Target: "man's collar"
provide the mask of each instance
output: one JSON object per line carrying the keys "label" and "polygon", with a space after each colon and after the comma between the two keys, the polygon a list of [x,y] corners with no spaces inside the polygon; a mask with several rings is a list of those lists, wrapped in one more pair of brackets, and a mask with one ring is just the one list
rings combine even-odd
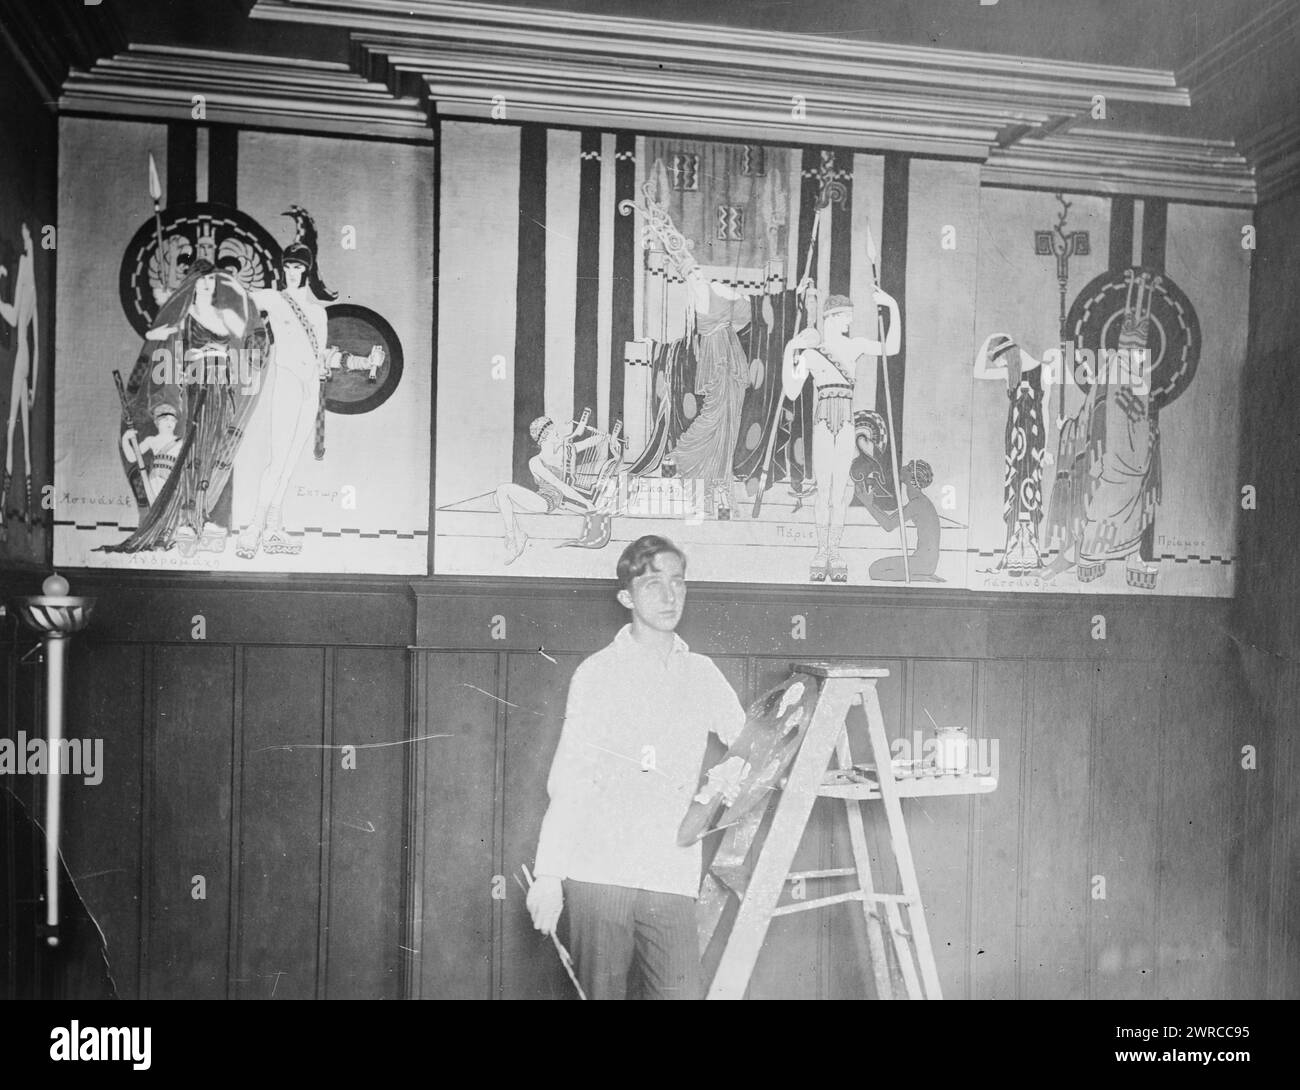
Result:
{"label": "man's collar", "polygon": [[[630,622],[622,627],[615,637],[614,644],[622,650],[640,654],[644,652],[640,645],[636,642],[631,633],[631,626]],[[685,653],[689,651],[689,646],[678,634],[674,632],[672,650],[670,654]]]}

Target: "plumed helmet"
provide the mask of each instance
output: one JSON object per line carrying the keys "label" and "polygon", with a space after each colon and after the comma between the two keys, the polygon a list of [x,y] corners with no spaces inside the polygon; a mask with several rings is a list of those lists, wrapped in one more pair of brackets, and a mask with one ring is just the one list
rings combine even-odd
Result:
{"label": "plumed helmet", "polygon": [[872,410],[861,409],[854,412],[854,424],[856,436],[867,440],[878,449],[883,448],[886,444],[887,429],[884,419],[880,414]]}
{"label": "plumed helmet", "polygon": [[923,490],[929,487],[933,482],[934,476],[932,468],[927,462],[918,459],[907,463],[902,473],[904,480],[909,481],[917,488]]}

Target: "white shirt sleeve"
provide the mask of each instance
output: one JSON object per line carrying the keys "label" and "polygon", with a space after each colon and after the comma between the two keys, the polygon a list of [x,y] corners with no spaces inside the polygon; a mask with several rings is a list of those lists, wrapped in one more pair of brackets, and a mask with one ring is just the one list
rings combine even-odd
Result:
{"label": "white shirt sleeve", "polygon": [[570,684],[563,727],[548,779],[547,787],[550,803],[542,822],[535,863],[535,874],[565,878],[569,872],[572,846],[593,792],[596,769],[590,742],[594,709],[590,673],[580,665]]}
{"label": "white shirt sleeve", "polygon": [[723,742],[729,747],[734,743],[740,734],[747,720],[747,715],[735,692],[720,670],[714,665],[717,683],[716,709],[714,713],[714,731]]}

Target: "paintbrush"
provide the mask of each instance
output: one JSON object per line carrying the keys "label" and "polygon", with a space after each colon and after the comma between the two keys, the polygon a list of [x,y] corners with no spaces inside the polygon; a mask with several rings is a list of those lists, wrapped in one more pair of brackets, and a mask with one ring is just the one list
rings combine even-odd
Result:
{"label": "paintbrush", "polygon": [[[580,999],[586,1000],[587,996],[577,978],[572,957],[558,938],[556,933],[552,931],[550,936],[562,963],[577,992]],[[533,882],[533,877],[527,865],[523,864],[520,869],[527,883],[526,889],[531,889]]]}

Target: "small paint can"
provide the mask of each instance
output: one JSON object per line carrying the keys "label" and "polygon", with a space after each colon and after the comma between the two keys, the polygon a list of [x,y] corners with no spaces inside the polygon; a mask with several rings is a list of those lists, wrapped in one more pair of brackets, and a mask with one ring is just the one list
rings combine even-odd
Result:
{"label": "small paint can", "polygon": [[958,774],[966,772],[968,765],[968,737],[965,727],[940,727],[937,732],[937,748],[935,757],[936,769],[941,772]]}

